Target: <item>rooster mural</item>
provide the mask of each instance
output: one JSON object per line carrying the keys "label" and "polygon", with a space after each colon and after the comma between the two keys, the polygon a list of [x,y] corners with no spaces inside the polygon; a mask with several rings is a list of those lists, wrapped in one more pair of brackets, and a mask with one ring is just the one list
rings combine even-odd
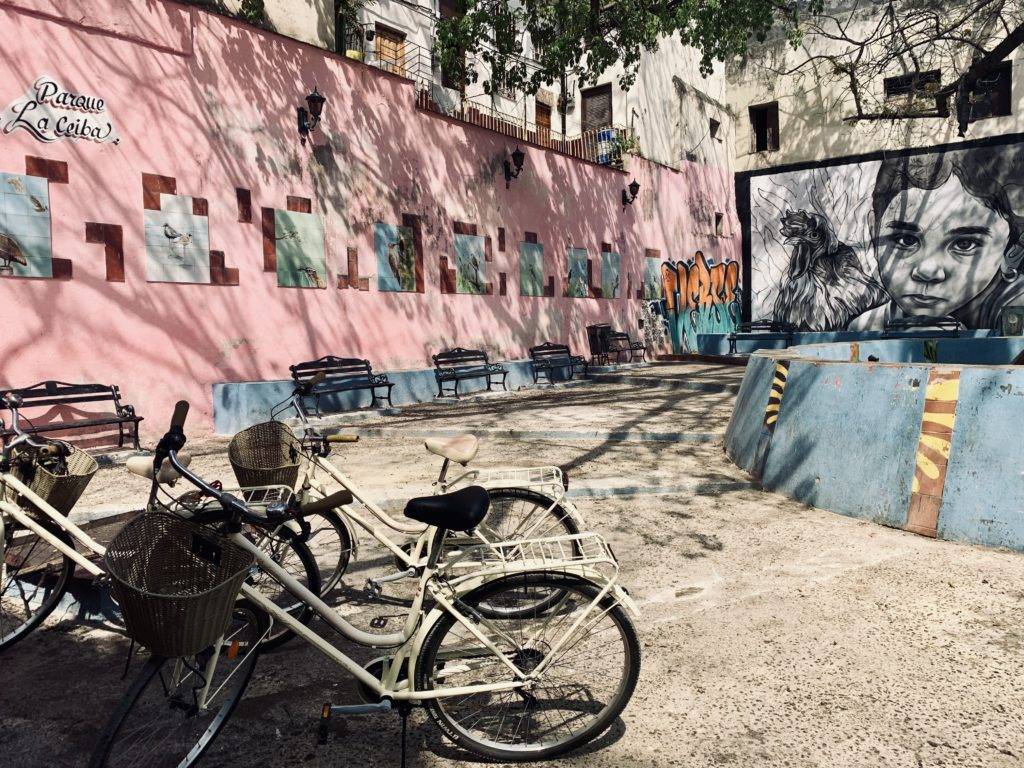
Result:
{"label": "rooster mural", "polygon": [[888,297],[879,281],[865,272],[853,248],[839,240],[829,221],[823,216],[800,209],[795,212],[787,210],[780,220],[784,243],[792,248],[788,271],[780,283],[773,310],[773,320],[792,324],[803,330],[820,331],[844,329],[851,320],[862,313],[887,301]]}

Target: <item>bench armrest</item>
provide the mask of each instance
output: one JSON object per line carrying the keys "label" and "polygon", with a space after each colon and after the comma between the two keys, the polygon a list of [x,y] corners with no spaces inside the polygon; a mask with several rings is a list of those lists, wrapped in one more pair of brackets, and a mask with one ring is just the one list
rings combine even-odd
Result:
{"label": "bench armrest", "polygon": [[491,363],[486,365],[489,372],[499,373],[503,373],[507,371],[502,364]]}
{"label": "bench armrest", "polygon": [[374,385],[389,385],[390,383],[388,379],[387,374],[373,374],[371,378],[371,383]]}

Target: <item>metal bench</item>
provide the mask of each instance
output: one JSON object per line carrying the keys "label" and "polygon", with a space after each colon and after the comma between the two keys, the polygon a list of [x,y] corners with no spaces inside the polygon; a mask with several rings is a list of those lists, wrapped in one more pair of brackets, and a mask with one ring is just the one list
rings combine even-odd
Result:
{"label": "metal bench", "polygon": [[882,338],[893,338],[907,333],[924,332],[932,336],[957,337],[963,328],[962,323],[954,317],[948,316],[941,317],[907,316],[892,319],[885,323],[883,330]]}
{"label": "metal bench", "polygon": [[739,323],[736,329],[728,336],[729,346],[729,354],[737,354],[737,341],[742,340],[769,341],[783,341],[788,345],[793,344],[793,334],[798,330],[795,325],[783,322],[764,320]]}
{"label": "metal bench", "polygon": [[608,354],[615,354],[616,358],[616,362],[621,362],[624,354],[627,362],[632,362],[636,353],[639,352],[642,360],[645,360],[646,346],[643,342],[637,341],[633,341],[627,333],[612,331],[607,336],[607,350]]}
{"label": "metal bench", "polygon": [[370,391],[371,397],[370,407],[378,407],[378,390],[384,390],[383,398],[392,407],[391,392],[394,384],[389,381],[386,374],[374,374],[369,361],[362,359],[327,356],[315,360],[304,362],[290,366],[291,376],[296,385],[306,385],[319,374],[324,374],[323,380],[309,388],[308,394],[300,398],[300,404],[305,408],[305,397],[312,397],[314,401],[314,410],[317,418],[321,415],[320,400],[325,395],[364,390]]}
{"label": "metal bench", "polygon": [[503,390],[507,390],[506,384],[507,370],[503,365],[489,362],[486,352],[457,347],[432,356],[435,367],[435,375],[438,385],[438,397],[445,397],[444,384],[453,384],[451,394],[459,398],[459,382],[464,380],[486,378],[488,391],[492,391],[493,379],[500,377]]}
{"label": "metal bench", "polygon": [[[105,427],[117,429],[118,447],[124,447],[126,437],[130,437],[134,448],[140,449],[138,424],[144,419],[136,415],[134,407],[121,402],[119,388],[115,385],[87,384],[75,384],[57,381],[44,381],[28,387],[0,390],[0,402],[7,401],[18,412],[21,431],[29,434],[40,435],[88,430],[97,434]],[[114,413],[83,413],[79,407],[94,404],[111,404]],[[5,443],[15,435],[13,431],[0,419],[0,437]],[[26,416],[26,409],[50,409],[34,416]]]}
{"label": "metal bench", "polygon": [[582,368],[583,376],[587,376],[589,366],[583,356],[571,354],[571,350],[567,345],[545,342],[544,344],[530,348],[529,353],[532,365],[532,372],[534,383],[538,383],[541,376],[546,376],[549,384],[553,384],[552,372],[556,369],[568,369],[568,379],[572,379],[577,368]]}

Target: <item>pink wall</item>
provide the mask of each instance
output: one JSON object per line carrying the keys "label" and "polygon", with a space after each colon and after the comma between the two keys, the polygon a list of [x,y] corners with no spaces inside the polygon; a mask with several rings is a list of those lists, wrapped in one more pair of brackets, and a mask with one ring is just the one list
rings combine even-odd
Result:
{"label": "pink wall", "polygon": [[[608,320],[635,332],[645,249],[659,249],[664,258],[688,258],[699,248],[718,261],[739,258],[739,240],[698,236],[690,214],[692,200],[704,199],[729,217],[728,232],[738,232],[730,176],[723,170],[690,164],[680,173],[632,159],[629,175],[528,146],[524,174],[506,191],[500,163],[512,139],[415,109],[412,83],[290,40],[174,3],[112,0],[0,0],[0,24],[5,40],[0,56],[0,108],[21,96],[40,75],[51,74],[68,89],[102,96],[121,136],[119,145],[63,141],[44,145],[22,130],[0,135],[0,171],[24,173],[27,155],[68,162],[69,184],[51,184],[53,256],[73,261],[73,280],[0,279],[2,383],[21,387],[48,378],[116,383],[146,419],[150,434],[164,425],[175,399],[193,401],[193,429],[212,427],[212,383],[286,378],[288,364],[326,354],[367,357],[380,370],[427,367],[430,354],[448,345],[489,348],[498,358],[523,358],[529,346],[547,339],[568,340],[583,352],[586,323]],[[372,276],[369,291],[281,288],[264,269],[259,207],[286,208],[286,195],[308,197],[325,220],[328,274],[347,273],[346,248],[358,248],[360,275],[374,275],[373,222],[400,223],[402,212],[423,216],[425,294],[378,293]],[[182,285],[146,282],[142,173],[175,177],[178,193],[209,200],[210,246],[240,271],[240,286]],[[567,245],[589,249],[597,270],[601,242],[610,242],[622,255],[623,294],[631,282],[633,297],[613,300],[562,298],[534,298],[518,296],[518,245],[529,230],[545,245],[545,274],[565,278]],[[496,245],[487,280],[507,272],[509,295],[481,297],[440,293],[439,259],[453,256],[452,221],[474,222]],[[85,242],[86,221],[123,226],[126,282],[106,282],[104,246]],[[314,149],[299,145],[294,110],[314,83],[329,99]],[[238,223],[235,187],[252,190],[253,222]],[[643,189],[637,204],[623,210],[619,194],[634,174]],[[497,252],[497,228],[507,232],[506,252]]]}

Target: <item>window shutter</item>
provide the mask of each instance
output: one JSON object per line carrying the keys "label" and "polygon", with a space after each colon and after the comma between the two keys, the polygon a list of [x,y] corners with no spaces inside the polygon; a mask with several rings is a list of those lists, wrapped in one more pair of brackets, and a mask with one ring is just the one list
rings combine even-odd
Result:
{"label": "window shutter", "polygon": [[768,145],[768,150],[778,150],[780,146],[779,133],[779,113],[777,104],[768,109],[767,117]]}

